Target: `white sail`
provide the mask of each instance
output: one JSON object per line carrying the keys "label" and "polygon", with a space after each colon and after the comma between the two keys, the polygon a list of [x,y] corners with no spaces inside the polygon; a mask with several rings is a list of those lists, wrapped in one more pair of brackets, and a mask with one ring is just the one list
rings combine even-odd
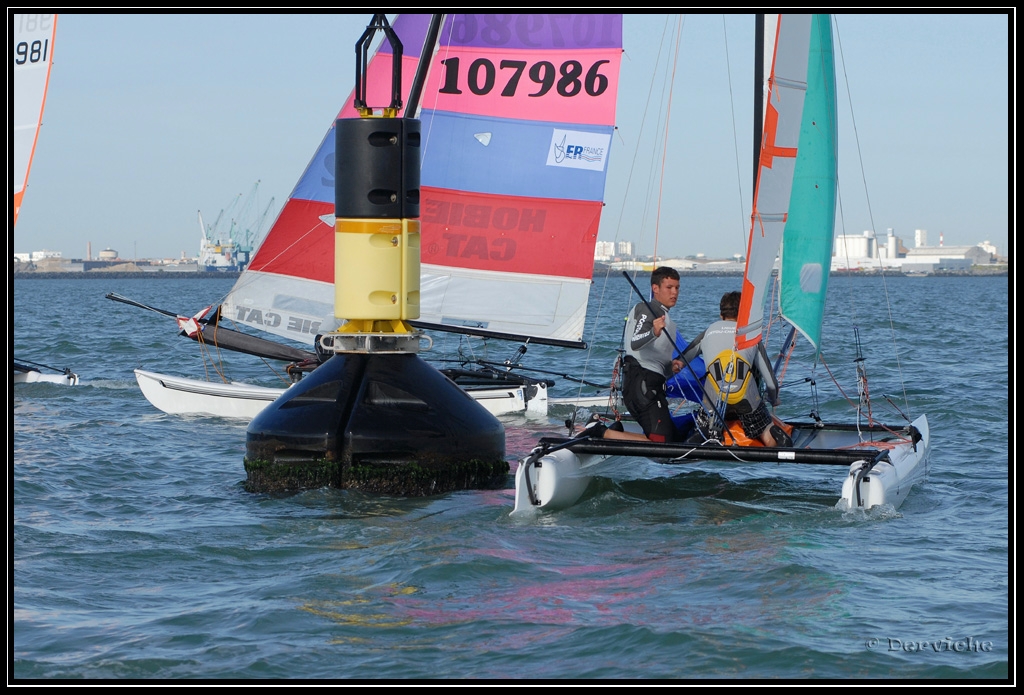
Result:
{"label": "white sail", "polygon": [[12,129],[13,159],[14,224],[16,224],[25,191],[41,123],[52,62],[57,16],[53,14],[13,14],[13,45],[11,53],[13,80],[13,104],[14,108]]}

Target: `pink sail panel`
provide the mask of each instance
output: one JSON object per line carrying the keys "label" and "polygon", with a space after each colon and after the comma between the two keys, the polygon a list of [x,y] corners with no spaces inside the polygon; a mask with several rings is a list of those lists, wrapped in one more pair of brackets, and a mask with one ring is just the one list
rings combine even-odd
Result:
{"label": "pink sail panel", "polygon": [[514,119],[584,124],[614,125],[618,77],[621,49],[520,50],[467,47],[439,51],[432,64],[427,93],[434,97],[423,106],[434,110]]}

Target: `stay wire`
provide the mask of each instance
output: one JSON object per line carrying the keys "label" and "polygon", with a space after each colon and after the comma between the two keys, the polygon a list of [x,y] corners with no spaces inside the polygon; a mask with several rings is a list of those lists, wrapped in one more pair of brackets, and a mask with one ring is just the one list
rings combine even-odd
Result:
{"label": "stay wire", "polygon": [[[853,104],[848,75],[846,71],[838,20],[836,16],[832,15],[835,28],[836,42],[843,70],[844,81],[846,88],[853,134],[860,167],[861,176],[871,229],[876,230],[872,207],[866,179],[866,173]],[[875,253],[878,258],[879,270],[882,280],[883,291],[886,299],[886,306],[895,359],[905,408],[910,412],[908,396],[900,358],[899,348],[896,339],[896,331],[886,275],[880,254]]]}
{"label": "stay wire", "polygon": [[[641,150],[640,144],[645,132],[654,99],[656,80],[659,71],[657,67],[652,72],[636,147],[633,147],[633,154],[619,208],[619,214],[615,227],[616,232],[614,238],[617,243],[620,236],[626,211],[626,201],[629,197],[636,173],[639,167],[638,162]],[[587,376],[597,339],[597,333],[601,318],[605,313],[606,299],[610,284],[611,268],[607,268],[605,273],[590,333],[588,348],[584,362],[583,377]],[[671,23],[665,21],[658,51],[656,66],[663,65],[663,57],[666,47],[674,36],[677,48],[680,38],[679,34],[669,35]],[[618,414],[616,393],[613,383],[609,393],[609,409]],[[574,409],[571,422],[574,424],[579,414],[578,409]],[[583,394],[583,382],[576,393],[578,398]],[[627,288],[626,301],[630,300],[632,295]],[[657,143],[651,145],[653,153],[657,151]],[[623,342],[620,338],[619,356],[621,355]],[[649,176],[653,176],[655,171],[653,166],[649,171]],[[645,205],[643,218],[647,217],[647,209]],[[641,238],[645,225],[641,222]],[[625,328],[625,317],[623,317],[623,333]],[[615,128],[621,140],[623,136]],[[644,190],[652,190],[649,184]],[[624,58],[628,58],[629,54],[624,52]]]}

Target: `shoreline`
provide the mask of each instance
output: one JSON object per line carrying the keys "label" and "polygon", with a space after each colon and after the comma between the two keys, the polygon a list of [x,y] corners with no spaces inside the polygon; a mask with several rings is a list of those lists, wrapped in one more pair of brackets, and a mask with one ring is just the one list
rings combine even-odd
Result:
{"label": "shoreline", "polygon": [[191,280],[196,279],[202,280],[213,279],[236,279],[240,276],[240,272],[188,272],[144,271],[134,272],[112,271],[84,271],[64,272],[22,271],[14,273],[10,276],[12,280],[27,279],[187,279]]}
{"label": "shoreline", "polygon": [[[17,271],[8,276],[13,280],[38,279],[179,279],[198,280],[236,279],[240,276],[240,272],[211,272],[145,271],[130,272],[118,271],[79,271],[57,272],[35,271]],[[929,273],[916,273],[865,271],[833,271],[829,277],[876,277],[883,275],[890,277],[995,277],[1008,276],[1009,270],[1004,267],[988,270],[952,271],[941,271]],[[725,271],[680,271],[681,278],[720,277],[743,277],[743,272]],[[622,271],[601,267],[594,270],[594,279],[610,271],[617,273]],[[649,275],[650,271],[637,271],[637,275]]]}

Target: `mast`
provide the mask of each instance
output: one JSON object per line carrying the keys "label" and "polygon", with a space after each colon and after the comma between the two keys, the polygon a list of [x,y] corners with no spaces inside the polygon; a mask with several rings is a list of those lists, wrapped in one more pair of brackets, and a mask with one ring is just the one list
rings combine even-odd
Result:
{"label": "mast", "polygon": [[756,188],[763,126],[765,77],[764,64],[764,29],[765,15],[758,12],[755,16],[754,74],[754,90],[753,109],[754,113],[753,134],[753,161],[752,165],[753,185],[752,191]]}
{"label": "mast", "polygon": [[431,56],[436,49],[438,35],[445,16],[444,14],[433,14],[431,19],[421,51],[421,55],[414,78],[405,112],[405,118],[417,118],[417,113],[422,92],[429,70]]}

